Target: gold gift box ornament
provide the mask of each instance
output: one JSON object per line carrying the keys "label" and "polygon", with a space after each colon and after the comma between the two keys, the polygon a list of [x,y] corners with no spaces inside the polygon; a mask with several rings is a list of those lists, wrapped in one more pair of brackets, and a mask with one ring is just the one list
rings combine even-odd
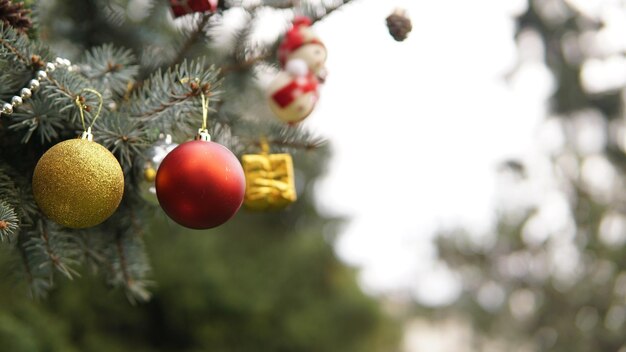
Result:
{"label": "gold gift box ornament", "polygon": [[244,201],[245,206],[252,210],[270,210],[281,209],[296,201],[297,198],[293,165],[293,161],[290,154],[269,154],[269,147],[266,142],[262,142],[262,148],[263,150],[262,154],[250,154],[242,156],[242,162],[246,180],[246,189]]}

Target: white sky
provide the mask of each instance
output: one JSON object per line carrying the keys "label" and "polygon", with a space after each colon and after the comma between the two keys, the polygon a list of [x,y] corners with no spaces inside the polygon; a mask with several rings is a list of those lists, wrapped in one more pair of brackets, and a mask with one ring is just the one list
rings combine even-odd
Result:
{"label": "white sky", "polygon": [[[361,268],[361,283],[370,292],[391,293],[413,288],[417,297],[426,303],[437,304],[450,300],[454,282],[435,261],[431,238],[438,227],[464,225],[476,230],[486,229],[491,222],[494,208],[497,164],[505,158],[523,155],[530,148],[536,127],[544,116],[543,98],[548,94],[549,78],[541,67],[528,67],[526,74],[505,82],[504,78],[517,64],[517,51],[513,40],[514,24],[513,15],[525,8],[526,0],[488,0],[388,1],[360,0],[315,26],[329,51],[328,68],[330,75],[321,93],[321,101],[306,125],[329,139],[335,152],[329,173],[318,187],[319,203],[325,211],[353,218],[337,242],[337,251],[344,260]],[[414,29],[407,41],[398,44],[389,36],[384,19],[397,6],[407,8]]]}

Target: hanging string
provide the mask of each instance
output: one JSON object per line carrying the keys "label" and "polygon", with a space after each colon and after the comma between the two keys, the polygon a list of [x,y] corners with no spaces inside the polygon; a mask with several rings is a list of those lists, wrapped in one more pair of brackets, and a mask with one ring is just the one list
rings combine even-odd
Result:
{"label": "hanging string", "polygon": [[[89,88],[84,88],[75,99],[75,104],[78,106],[82,125],[85,134],[91,134],[91,128],[94,126],[95,122],[100,115],[103,104],[103,98],[101,94],[97,91],[93,89]],[[98,97],[99,101],[98,108],[94,117],[91,123],[87,128],[84,114],[84,110],[87,107],[81,102],[81,98],[80,93],[88,92],[92,93]]]}
{"label": "hanging string", "polygon": [[201,93],[202,104],[203,124],[202,122],[201,132],[205,132],[208,133],[207,126],[208,115],[209,105],[209,100],[207,96],[206,98],[204,92]]}
{"label": "hanging string", "polygon": [[[202,139],[200,140],[210,141],[210,136],[208,132],[208,120],[209,104],[210,102],[207,93],[206,97],[200,85],[200,80],[197,78],[193,78],[193,81],[199,85],[201,100],[202,98],[202,126],[198,131],[198,135],[195,139]],[[187,77],[180,79],[180,83],[188,83],[191,79]]]}

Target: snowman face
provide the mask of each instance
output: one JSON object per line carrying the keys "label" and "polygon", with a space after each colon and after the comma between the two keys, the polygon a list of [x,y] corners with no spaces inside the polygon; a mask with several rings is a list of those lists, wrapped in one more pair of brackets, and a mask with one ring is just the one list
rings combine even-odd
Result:
{"label": "snowman face", "polygon": [[327,49],[322,45],[313,43],[304,45],[293,52],[288,56],[288,60],[295,59],[301,59],[305,61],[311,71],[316,74],[320,73],[324,69],[327,56]]}

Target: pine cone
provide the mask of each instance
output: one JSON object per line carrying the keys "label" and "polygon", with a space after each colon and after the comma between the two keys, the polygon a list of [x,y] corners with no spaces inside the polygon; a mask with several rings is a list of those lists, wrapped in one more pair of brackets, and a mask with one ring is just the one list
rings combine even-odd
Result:
{"label": "pine cone", "polygon": [[390,15],[386,19],[387,25],[390,33],[393,38],[397,41],[404,41],[412,30],[412,26],[410,18],[407,17],[405,10],[397,9]]}
{"label": "pine cone", "polygon": [[14,28],[20,32],[25,33],[32,27],[32,21],[28,16],[31,12],[30,10],[24,8],[24,4],[20,2],[15,2],[15,3],[11,0],[0,0],[0,20],[6,25],[10,26]]}

